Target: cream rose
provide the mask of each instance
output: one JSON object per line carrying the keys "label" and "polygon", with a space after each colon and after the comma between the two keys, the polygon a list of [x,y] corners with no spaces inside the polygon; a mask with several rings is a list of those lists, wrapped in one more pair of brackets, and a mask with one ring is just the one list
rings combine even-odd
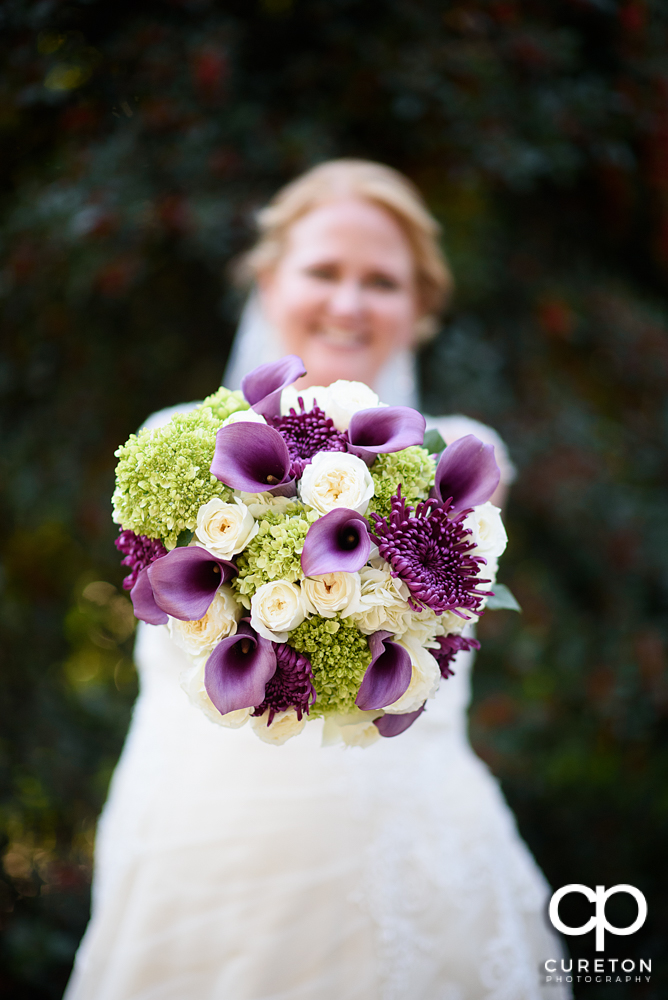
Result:
{"label": "cream rose", "polygon": [[226,503],[215,497],[198,509],[195,534],[201,546],[220,558],[229,559],[234,555],[242,551],[248,543],[257,533],[259,526],[247,506],[236,496],[233,503]]}
{"label": "cream rose", "polygon": [[251,625],[261,636],[272,641],[283,642],[287,639],[289,631],[297,627],[305,619],[305,608],[302,594],[299,586],[284,580],[276,580],[267,583],[258,588],[251,600]]}
{"label": "cream rose", "polygon": [[397,577],[392,576],[389,564],[382,562],[379,568],[365,566],[359,571],[361,589],[358,607],[343,613],[343,617],[351,617],[363,633],[370,634],[383,628],[396,634],[402,633],[409,628],[415,614],[408,603],[410,593],[406,585]]}
{"label": "cream rose", "polygon": [[221,426],[224,427],[237,423],[247,422],[252,423],[266,424],[266,419],[260,414],[255,411],[251,408],[248,409],[235,411],[224,420]]}
{"label": "cream rose", "polygon": [[319,452],[305,469],[299,484],[300,495],[304,504],[313,508],[321,514],[325,514],[336,508],[345,507],[364,515],[374,491],[373,479],[365,463],[355,455],[338,452]]}
{"label": "cream rose", "polygon": [[235,599],[232,589],[224,584],[218,590],[207,612],[202,619],[191,621],[183,621],[170,617],[168,624],[170,634],[175,644],[193,657],[197,657],[204,654],[208,655],[216,644],[227,636],[235,634],[242,609]]}
{"label": "cream rose", "polygon": [[347,715],[332,715],[325,718],[323,729],[322,742],[323,747],[331,746],[343,743],[348,746],[359,746],[365,748],[376,742],[380,737],[379,729],[374,725],[374,720],[382,716],[383,712],[364,712],[359,709],[355,712]]}
{"label": "cream rose", "polygon": [[329,401],[329,389],[322,386],[312,386],[305,389],[297,389],[292,385],[287,387],[282,391],[281,398],[281,416],[289,415],[291,409],[295,409],[296,413],[300,413],[299,397],[301,397],[303,401],[305,411],[308,412],[317,404],[319,408],[327,412]]}
{"label": "cream rose", "polygon": [[291,498],[283,496],[274,496],[268,492],[260,493],[251,493],[240,491],[239,496],[241,500],[245,503],[253,517],[258,518],[262,516],[270,508],[277,513],[284,513],[294,503],[296,498]]}
{"label": "cream rose", "polygon": [[358,573],[351,573],[339,571],[310,578],[306,578],[301,585],[306,607],[309,612],[315,612],[325,618],[334,618],[337,612],[348,613],[358,607],[360,594],[360,577]]}
{"label": "cream rose", "polygon": [[384,711],[391,714],[402,714],[417,711],[426,699],[434,697],[440,683],[440,669],[435,658],[422,644],[419,637],[410,633],[405,633],[397,642],[407,650],[411,658],[412,670],[411,681],[407,690],[397,701],[386,707]]}
{"label": "cream rose", "polygon": [[506,531],[501,516],[501,510],[489,501],[474,508],[472,512],[465,518],[464,525],[472,534],[475,547],[475,554],[485,557],[488,561],[498,559],[504,551],[508,541]]}
{"label": "cream rose", "polygon": [[460,633],[468,622],[477,618],[468,612],[466,620],[449,611],[438,617],[429,607],[416,612],[409,604],[410,591],[405,583],[398,577],[393,576],[390,565],[378,556],[378,549],[373,545],[370,560],[374,565],[364,567],[359,571],[361,590],[358,606],[342,612],[342,617],[350,617],[364,634],[368,635],[379,630],[387,630],[399,636],[408,631],[424,645],[434,644],[435,637],[455,632]]}
{"label": "cream rose", "polygon": [[332,420],[336,428],[340,431],[344,431],[348,429],[351,417],[360,410],[374,408],[381,405],[378,395],[365,384],[361,382],[343,380],[339,380],[329,385],[329,398],[327,404],[324,408],[326,413]]}
{"label": "cream rose", "polygon": [[265,742],[276,745],[282,745],[289,739],[299,734],[306,725],[307,718],[304,714],[300,721],[294,708],[283,712],[277,712],[270,725],[267,725],[269,714],[268,710],[261,716],[251,717],[251,726],[257,736]]}
{"label": "cream rose", "polygon": [[436,635],[460,634],[469,623],[477,621],[477,616],[469,611],[463,612],[466,617],[461,617],[450,611],[447,611],[438,618],[439,627]]}
{"label": "cream rose", "polygon": [[239,728],[246,723],[252,710],[251,708],[238,710],[222,715],[215,707],[209,697],[204,684],[206,657],[202,657],[201,661],[182,672],[180,682],[182,688],[188,696],[193,706],[204,713],[210,721],[227,728]]}

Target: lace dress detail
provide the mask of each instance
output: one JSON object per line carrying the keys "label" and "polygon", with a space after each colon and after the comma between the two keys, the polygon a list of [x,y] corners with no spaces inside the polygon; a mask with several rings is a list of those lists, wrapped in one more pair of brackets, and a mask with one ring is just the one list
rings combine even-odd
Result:
{"label": "lace dress detail", "polygon": [[[379,931],[380,953],[381,1000],[403,1000],[414,995],[446,1000],[474,997],[489,1000],[530,1000],[541,995],[537,976],[543,948],[559,955],[543,921],[549,888],[518,835],[515,824],[493,778],[468,747],[463,722],[469,695],[469,669],[474,656],[464,653],[458,657],[455,676],[448,681],[422,719],[424,726],[407,755],[401,753],[397,741],[370,788],[365,775],[360,775],[360,800],[366,802],[366,822],[374,826],[367,851],[367,874],[359,901],[368,908]],[[396,803],[391,816],[386,803]],[[373,815],[383,819],[373,825]]]}

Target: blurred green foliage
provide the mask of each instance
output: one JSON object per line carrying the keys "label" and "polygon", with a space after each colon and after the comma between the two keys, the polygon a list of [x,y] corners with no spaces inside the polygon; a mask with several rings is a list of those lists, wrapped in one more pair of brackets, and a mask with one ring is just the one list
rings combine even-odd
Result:
{"label": "blurred green foliage", "polygon": [[[441,221],[459,289],[451,316],[423,359],[425,408],[430,412],[464,412],[499,427],[520,471],[508,514],[511,543],[503,573],[525,612],[494,612],[483,619],[472,723],[473,744],[501,780],[524,834],[553,885],[632,883],[648,895],[649,920],[618,954],[653,958],[651,985],[576,986],[577,997],[666,996],[668,783],[666,637],[668,510],[665,487],[668,426],[668,72],[666,61],[668,7],[660,0],[165,0],[145,3],[5,0],[0,12],[4,72],[0,85],[0,302],[2,671],[0,675],[1,994],[20,999],[60,997],[87,913],[93,829],[124,734],[136,688],[131,661],[131,617],[108,517],[115,449],[151,410],[214,391],[223,370],[239,303],[224,275],[229,261],[249,241],[253,211],[284,181],[323,157],[353,154],[390,162],[416,179]],[[593,957],[589,940],[570,938],[572,954]]]}

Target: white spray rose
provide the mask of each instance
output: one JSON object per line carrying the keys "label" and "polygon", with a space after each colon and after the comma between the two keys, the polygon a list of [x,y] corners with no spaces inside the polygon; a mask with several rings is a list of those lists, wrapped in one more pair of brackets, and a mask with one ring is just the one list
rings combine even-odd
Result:
{"label": "white spray rose", "polygon": [[430,608],[426,608],[419,612],[414,611],[406,632],[410,633],[423,646],[435,648],[437,647],[436,637],[444,634],[442,622],[439,617]]}
{"label": "white spray rose", "polygon": [[251,715],[253,708],[247,708],[234,710],[225,714],[219,714],[219,724],[227,728],[235,729],[240,728],[247,722]]}
{"label": "white spray rose", "polygon": [[289,415],[291,409],[294,409],[296,413],[300,413],[299,397],[303,399],[304,409],[307,413],[317,404],[320,409],[327,412],[329,401],[329,389],[322,386],[312,386],[305,389],[297,389],[292,385],[287,387],[282,391],[280,411],[282,416]]}
{"label": "white spray rose", "polygon": [[241,552],[258,531],[259,526],[248,508],[241,500],[235,497],[233,503],[226,503],[218,498],[213,498],[198,509],[195,534],[201,546],[220,558],[229,559],[234,555]]}
{"label": "white spray rose", "polygon": [[485,557],[488,561],[498,559],[504,551],[508,541],[506,531],[501,518],[501,510],[489,501],[475,507],[465,519],[464,526],[472,533],[475,550],[474,554]]}
{"label": "white spray rose", "polygon": [[260,414],[251,408],[248,409],[235,411],[224,420],[221,426],[224,427],[237,423],[247,422],[251,423],[266,424],[266,419]]}
{"label": "white spray rose", "polygon": [[346,715],[327,715],[324,721],[322,740],[323,747],[341,744],[352,746],[368,747],[380,738],[379,730],[374,724],[374,720],[380,717],[384,713],[377,711],[369,712],[357,711]]}
{"label": "white spray rose", "polygon": [[329,399],[325,409],[327,416],[331,418],[336,428],[340,431],[344,431],[348,429],[351,417],[358,411],[377,407],[382,405],[377,394],[365,384],[361,382],[343,380],[339,380],[329,385]]}
{"label": "white spray rose", "polygon": [[403,714],[415,711],[421,707],[425,700],[434,697],[439,686],[441,677],[438,663],[432,654],[426,649],[422,645],[419,637],[410,633],[405,633],[397,642],[407,650],[411,658],[412,670],[411,681],[407,690],[397,701],[386,707],[384,711],[391,714]]}
{"label": "white spray rose", "polygon": [[358,607],[360,594],[360,577],[357,572],[353,573],[340,571],[304,579],[302,585],[302,591],[308,612],[316,612],[324,618],[334,618],[337,612],[348,613]]}
{"label": "white spray rose", "polygon": [[265,742],[276,745],[282,745],[289,739],[299,734],[307,723],[307,718],[304,714],[300,721],[294,708],[283,712],[277,712],[270,725],[267,725],[269,714],[269,709],[261,716],[255,716],[251,718],[251,725],[256,735]]}
{"label": "white spray rose", "polygon": [[239,496],[241,500],[245,503],[253,517],[258,518],[262,516],[270,508],[275,512],[279,514],[285,513],[288,508],[295,502],[296,498],[291,498],[283,496],[275,496],[267,492],[255,493],[251,493],[240,491]]}
{"label": "white spray rose", "polygon": [[364,515],[374,491],[374,483],[368,468],[364,462],[355,455],[338,452],[321,452],[315,455],[310,465],[306,466],[299,484],[300,495],[304,504],[313,508],[321,514],[325,514],[336,508],[345,507]]}
{"label": "white spray rose", "polygon": [[[483,590],[491,588],[496,581],[498,569],[498,560],[487,556],[487,561],[486,565],[481,565],[478,574],[481,580],[489,580],[491,583],[482,585],[481,589]],[[488,598],[484,598],[485,605],[487,602]]]}
{"label": "white spray rose", "polygon": [[438,617],[439,627],[436,635],[461,634],[466,625],[472,622],[476,622],[479,618],[470,611],[463,611],[466,617],[463,618],[451,611],[447,611]]}
{"label": "white spray rose", "polygon": [[399,635],[410,628],[415,614],[408,603],[410,592],[406,584],[397,577],[392,576],[390,565],[383,561],[380,568],[365,566],[360,571],[361,592],[358,607],[343,613],[343,617],[351,617],[365,635],[382,629]]}
{"label": "white spray rose", "polygon": [[459,634],[470,621],[476,621],[478,617],[467,611],[464,619],[450,611],[438,616],[428,607],[416,612],[409,604],[410,590],[401,579],[392,575],[391,566],[379,556],[377,547],[372,545],[370,557],[371,566],[365,566],[360,570],[361,594],[358,607],[342,612],[342,617],[350,617],[364,634],[368,635],[379,630],[387,630],[398,636],[410,631],[425,646],[434,646],[435,637],[453,633]]}
{"label": "white spray rose", "polygon": [[186,671],[182,672],[180,682],[182,688],[188,696],[193,706],[204,713],[210,721],[227,728],[239,728],[246,723],[252,710],[251,708],[237,710],[223,715],[216,709],[209,697],[204,684],[206,657],[203,657]]}
{"label": "white spray rose", "polygon": [[170,634],[175,644],[191,656],[198,657],[204,654],[208,655],[220,640],[236,633],[238,621],[242,612],[242,606],[238,604],[230,587],[224,584],[218,590],[207,612],[202,619],[191,621],[183,621],[170,617],[168,624]]}
{"label": "white spray rose", "polygon": [[251,625],[259,635],[272,641],[285,642],[289,632],[303,622],[305,613],[303,597],[299,586],[284,580],[276,580],[264,584],[256,591],[251,600]]}
{"label": "white spray rose", "polygon": [[371,720],[370,721],[342,727],[341,732],[343,743],[347,746],[358,746],[363,748],[367,748],[380,739],[380,733],[378,729]]}

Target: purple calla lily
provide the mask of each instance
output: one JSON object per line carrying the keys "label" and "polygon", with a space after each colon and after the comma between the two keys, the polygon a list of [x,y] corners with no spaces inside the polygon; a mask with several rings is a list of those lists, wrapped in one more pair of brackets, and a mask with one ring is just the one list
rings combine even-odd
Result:
{"label": "purple calla lily", "polygon": [[378,631],[369,636],[369,647],[372,654],[372,659],[362,681],[355,703],[360,709],[371,711],[384,708],[398,700],[408,689],[412,675],[412,667],[409,653],[401,646],[387,639],[392,633],[385,631]]}
{"label": "purple calla lily", "polygon": [[280,412],[280,403],[282,390],[307,373],[302,361],[297,355],[288,355],[277,362],[262,364],[242,379],[241,387],[245,398],[253,410],[267,418],[278,416]]}
{"label": "purple calla lily", "polygon": [[351,573],[357,571],[366,563],[371,547],[367,524],[363,517],[355,511],[345,508],[336,508],[320,518],[311,525],[306,536],[301,557],[301,565],[306,576],[313,576],[342,571]]}
{"label": "purple calla lily", "polygon": [[166,624],[169,616],[159,608],[154,598],[153,591],[148,575],[149,567],[145,567],[139,574],[136,582],[130,592],[135,616],[142,621],[155,625]]}
{"label": "purple calla lily", "polygon": [[249,492],[261,492],[290,489],[291,484],[290,470],[291,460],[287,445],[278,431],[268,425],[246,422],[241,422],[220,428],[217,433],[214,456],[210,469],[213,475],[228,486]]}
{"label": "purple calla lily", "polygon": [[418,411],[405,406],[371,408],[359,411],[351,418],[348,430],[349,450],[367,462],[375,460],[377,454],[395,452],[414,445],[422,445],[426,424],[425,419]]}
{"label": "purple calla lily", "polygon": [[216,709],[223,715],[236,710],[258,706],[264,701],[266,685],[273,676],[277,667],[277,659],[272,642],[258,635],[247,622],[241,621],[235,634],[224,639],[217,645],[207,661],[205,668],[205,689]]}
{"label": "purple calla lily", "polygon": [[419,709],[411,713],[399,714],[387,714],[373,721],[378,729],[381,736],[388,738],[399,735],[408,729],[424,711],[426,706],[426,701]]}
{"label": "purple calla lily", "polygon": [[163,612],[181,620],[190,621],[198,620],[205,615],[219,587],[238,572],[234,563],[215,557],[201,547],[175,548],[165,556],[153,562],[146,572],[155,605]]}
{"label": "purple calla lily", "polygon": [[472,434],[457,440],[448,446],[442,454],[436,470],[433,494],[442,504],[451,498],[450,509],[456,512],[484,503],[492,496],[500,480],[500,471],[495,459],[493,445],[486,445]]}

